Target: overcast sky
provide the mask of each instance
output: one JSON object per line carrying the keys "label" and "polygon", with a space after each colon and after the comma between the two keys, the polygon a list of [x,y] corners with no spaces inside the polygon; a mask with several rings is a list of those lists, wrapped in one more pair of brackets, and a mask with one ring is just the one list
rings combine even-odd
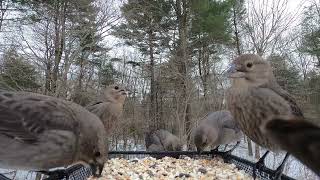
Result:
{"label": "overcast sky", "polygon": [[[110,36],[106,38],[105,41],[110,47],[114,47],[114,48],[110,53],[111,56],[118,56],[121,54],[123,54],[123,51],[135,51],[133,50],[135,49],[122,46],[116,47],[114,46],[120,42],[120,41],[113,37],[110,37]],[[305,7],[311,0],[288,0],[288,11],[292,13],[302,12],[304,6]],[[267,2],[278,1],[276,0],[253,0],[255,3]],[[2,34],[7,32],[2,32],[1,34],[0,32],[0,37],[2,36],[4,35]],[[299,23],[299,20],[298,20],[294,23]],[[12,16],[8,15],[7,18]],[[252,0],[247,0],[247,1],[251,1]],[[118,5],[121,6],[121,4]],[[26,31],[25,33],[27,33]],[[4,39],[3,37],[2,39]]]}

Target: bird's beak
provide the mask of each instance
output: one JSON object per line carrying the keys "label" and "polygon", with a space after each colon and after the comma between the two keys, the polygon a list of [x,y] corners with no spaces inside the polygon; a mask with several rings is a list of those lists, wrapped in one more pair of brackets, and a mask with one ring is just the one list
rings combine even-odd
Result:
{"label": "bird's beak", "polygon": [[122,95],[126,95],[126,96],[130,93],[128,92],[130,91],[124,89],[120,90],[120,91]]}
{"label": "bird's beak", "polygon": [[104,164],[100,164],[96,163],[98,164],[90,164],[90,166],[92,173],[94,177],[101,177],[102,172],[104,167]]}
{"label": "bird's beak", "polygon": [[241,78],[245,77],[245,73],[240,71],[238,71],[236,64],[232,63],[231,63],[225,74],[228,78]]}

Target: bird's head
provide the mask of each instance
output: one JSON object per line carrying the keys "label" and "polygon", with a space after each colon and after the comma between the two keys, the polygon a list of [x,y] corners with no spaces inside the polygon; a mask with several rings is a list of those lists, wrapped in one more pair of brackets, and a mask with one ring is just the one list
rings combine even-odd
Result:
{"label": "bird's head", "polygon": [[[91,170],[94,177],[101,177],[102,172],[104,167],[104,165],[107,159],[107,150],[106,152],[107,147],[106,147],[105,143],[102,143],[101,147],[97,147],[91,148],[92,146],[93,145],[88,143],[82,149],[81,157],[80,158],[80,162],[81,162],[86,165],[89,165]],[[84,149],[85,147],[85,151]]]}
{"label": "bird's head", "polygon": [[203,129],[199,129],[195,132],[194,141],[195,145],[199,154],[206,148],[208,144],[208,140],[207,135]]}
{"label": "bird's head", "polygon": [[251,87],[257,87],[265,84],[272,80],[274,78],[270,64],[261,57],[257,55],[251,54],[245,54],[238,57],[231,63],[229,68],[227,72],[228,77],[232,79],[233,83]]}
{"label": "bird's head", "polygon": [[95,151],[93,155],[91,161],[90,159],[89,163],[93,176],[98,177],[100,177],[102,173],[104,166],[105,161],[106,159],[106,155],[104,155],[99,151]]}
{"label": "bird's head", "polygon": [[110,99],[119,103],[123,104],[127,95],[128,95],[128,90],[124,87],[121,85],[114,84],[112,85],[107,86],[104,92],[104,94],[105,98]]}
{"label": "bird's head", "polygon": [[102,123],[99,118],[92,114],[89,118],[92,120],[92,123],[88,123],[85,125],[81,126],[82,132],[79,139],[79,144],[80,144],[78,149],[79,155],[78,159],[85,164],[90,166],[93,176],[97,177],[101,176],[102,170],[103,172],[104,165],[107,159],[107,155],[108,149],[106,138],[107,137],[106,132]]}

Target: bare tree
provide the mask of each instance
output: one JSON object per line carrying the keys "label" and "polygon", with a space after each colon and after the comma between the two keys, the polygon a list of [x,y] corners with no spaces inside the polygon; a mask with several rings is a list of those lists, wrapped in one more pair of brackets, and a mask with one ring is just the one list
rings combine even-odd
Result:
{"label": "bare tree", "polygon": [[286,32],[297,19],[297,15],[299,11],[292,13],[288,11],[288,0],[264,0],[260,1],[248,0],[247,5],[247,16],[244,24],[243,25],[244,34],[247,35],[246,39],[248,44],[246,45],[248,50],[253,51],[260,55],[265,55],[266,52],[273,53],[274,49],[279,42],[280,37]]}
{"label": "bare tree", "polygon": [[7,11],[9,7],[9,2],[10,4],[9,0],[1,0],[0,3],[0,32],[2,31],[3,23],[4,18]]}
{"label": "bare tree", "polygon": [[177,0],[174,5],[176,15],[178,24],[178,30],[179,36],[177,49],[175,59],[175,64],[178,70],[177,85],[178,85],[177,90],[179,90],[178,100],[177,103],[181,105],[180,109],[178,111],[178,118],[181,124],[180,125],[185,124],[185,131],[178,133],[183,134],[191,130],[191,111],[190,100],[188,96],[190,91],[190,87],[188,85],[188,66],[190,59],[188,52],[188,26],[189,28],[188,18],[190,15],[190,2],[186,0]]}

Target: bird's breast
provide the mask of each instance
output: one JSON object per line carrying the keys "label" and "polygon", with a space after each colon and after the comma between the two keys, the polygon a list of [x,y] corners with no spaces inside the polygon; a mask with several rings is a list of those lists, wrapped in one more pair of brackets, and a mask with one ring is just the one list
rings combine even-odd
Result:
{"label": "bird's breast", "polygon": [[271,114],[280,114],[279,110],[271,106],[263,99],[258,96],[256,97],[251,93],[249,89],[246,91],[239,91],[232,89],[228,95],[227,99],[228,103],[228,107],[230,111],[239,125],[242,131],[252,140],[258,144],[264,147],[271,149],[278,149],[270,141],[260,130],[260,127],[265,120],[266,122]]}

